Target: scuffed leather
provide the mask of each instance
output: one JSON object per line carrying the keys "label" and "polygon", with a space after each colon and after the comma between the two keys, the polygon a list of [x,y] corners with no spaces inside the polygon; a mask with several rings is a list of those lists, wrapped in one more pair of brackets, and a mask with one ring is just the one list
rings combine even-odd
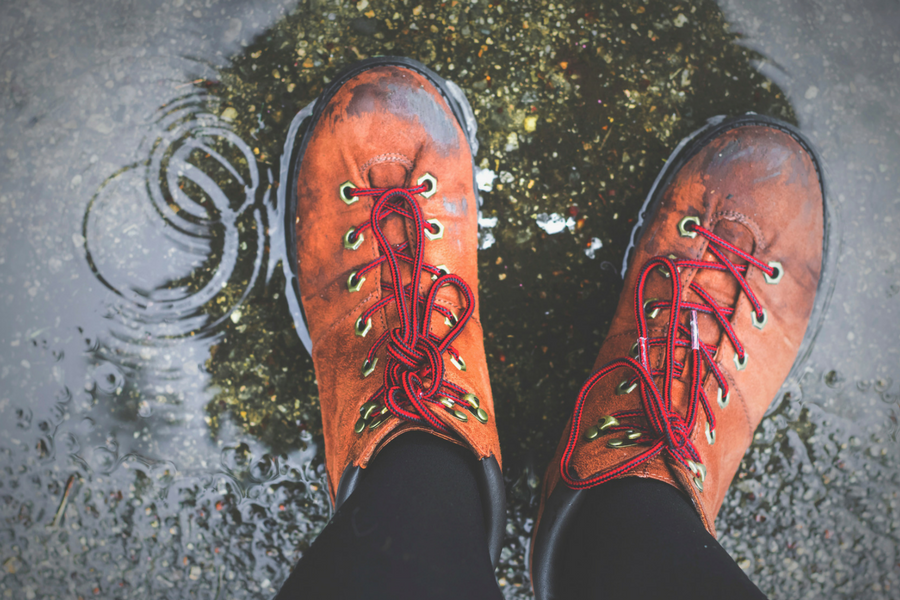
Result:
{"label": "scuffed leather", "polygon": [[[788,374],[800,348],[813,306],[822,264],[824,217],[822,190],[814,161],[791,135],[771,127],[755,125],[728,130],[712,140],[683,166],[662,196],[660,208],[646,227],[626,276],[616,315],[595,364],[595,370],[614,358],[626,356],[637,337],[633,305],[634,287],[642,265],[653,256],[674,254],[681,259],[715,260],[707,250],[707,239],[681,237],[676,226],[685,215],[698,215],[703,225],[762,261],[780,261],[786,272],[778,285],[768,284],[759,270],[751,267],[747,279],[769,316],[762,332],[751,325],[751,304],[731,275],[705,270],[682,270],[682,297],[696,302],[697,296],[687,289],[694,277],[719,303],[737,308],[730,321],[750,358],[746,370],[738,371],[733,360],[734,349],[712,317],[700,315],[700,338],[719,347],[715,357],[731,387],[730,405],[723,409],[716,404],[717,382],[707,373],[704,386],[717,420],[715,445],[708,444],[705,432],[706,417],[701,409],[690,439],[698,450],[707,471],[702,493],[694,486],[692,473],[663,453],[624,475],[657,479],[678,487],[691,499],[707,530],[715,536],[715,519],[730,484],[762,418]],[[610,435],[588,442],[581,433],[572,462],[576,476],[583,478],[617,465],[640,452],[641,446],[612,450],[605,445]],[[624,369],[600,381],[585,404],[583,423],[592,424],[605,414],[640,408],[640,394],[615,395],[614,387],[628,372]],[[560,461],[569,433],[570,422],[545,476],[540,513],[560,480]],[[674,385],[674,407],[683,415],[687,404],[690,368]],[[670,298],[669,280],[655,275],[650,278],[645,297]],[[666,311],[652,332],[652,337],[664,333]],[[651,359],[662,365],[662,350],[651,352]]]}
{"label": "scuffed leather", "polygon": [[[349,274],[375,259],[380,253],[372,232],[366,231],[362,245],[355,251],[344,249],[342,239],[346,231],[367,221],[376,198],[362,198],[348,207],[338,196],[339,185],[349,180],[357,187],[412,187],[426,171],[437,178],[437,192],[428,199],[416,196],[427,219],[438,218],[445,228],[442,240],[423,241],[425,263],[445,266],[467,282],[476,298],[475,313],[453,345],[467,363],[466,372],[457,371],[445,353],[445,379],[474,392],[490,419],[483,425],[471,415],[465,424],[437,409],[450,430],[446,438],[470,448],[479,459],[500,454],[477,300],[477,197],[473,188],[472,156],[464,133],[440,92],[427,78],[412,70],[395,66],[382,66],[363,71],[341,86],[324,109],[311,134],[297,179],[297,272],[302,304],[308,321],[322,413],[326,461],[332,499],[345,468],[350,464],[365,468],[381,447],[402,432],[422,428],[392,418],[375,430],[366,429],[360,436],[353,431],[360,408],[379,388],[386,359],[382,348],[375,372],[365,379],[360,372],[366,353],[383,331],[399,326],[393,302],[373,316],[373,329],[364,338],[356,335],[353,328],[360,313],[383,297],[379,280],[389,281],[390,272],[385,264],[369,272],[360,292],[349,293],[346,284]],[[414,239],[408,223],[393,215],[383,227],[391,243]],[[462,313],[461,299],[455,289],[443,288],[438,300],[458,315]],[[433,315],[433,330],[441,336],[448,330],[442,317]],[[420,283],[423,291],[430,287],[431,278],[425,273]],[[405,283],[409,281],[409,269],[405,267]]]}

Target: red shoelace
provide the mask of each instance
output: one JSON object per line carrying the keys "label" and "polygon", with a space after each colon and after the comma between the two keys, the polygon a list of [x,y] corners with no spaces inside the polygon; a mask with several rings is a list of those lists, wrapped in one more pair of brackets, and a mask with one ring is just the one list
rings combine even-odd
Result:
{"label": "red shoelace", "polygon": [[[701,302],[682,301],[680,269],[705,269],[731,273],[752,305],[754,322],[764,324],[768,317],[745,277],[750,266],[757,267],[776,283],[781,276],[779,263],[765,264],[698,224],[699,218],[685,224],[685,231],[701,235],[709,241],[707,248],[720,262],[681,260],[660,256],[653,257],[644,264],[635,286],[634,309],[638,331],[637,356],[615,359],[594,372],[586,381],[578,394],[567,444],[560,465],[561,477],[573,489],[586,489],[613,479],[664,452],[693,473],[696,485],[701,491],[705,470],[696,447],[690,439],[701,407],[706,416],[709,428],[707,435],[710,444],[715,440],[715,416],[702,384],[704,372],[711,372],[727,402],[729,392],[727,382],[714,358],[717,347],[700,341],[697,321],[698,313],[712,316],[724,331],[736,352],[735,362],[741,368],[746,365],[747,355],[729,321],[735,309],[718,304],[694,279],[688,287],[700,298]],[[570,465],[581,428],[585,400],[598,382],[618,369],[629,369],[634,373],[619,384],[618,393],[631,393],[636,387],[640,389],[641,406],[639,410],[617,412],[602,418],[594,435],[625,432],[626,437],[610,440],[609,447],[647,446],[644,450],[620,464],[582,479],[571,475]],[[649,277],[658,268],[671,282],[671,300],[644,300],[644,289]],[[685,415],[673,409],[673,382],[682,376],[686,362],[690,362],[691,378],[689,397]],[[647,312],[669,311],[668,325],[664,337],[652,338],[648,336]],[[650,366],[649,351],[655,347],[663,347],[665,352],[664,369],[654,369]],[[675,359],[675,349],[687,349],[689,359],[683,362]],[[726,250],[749,263],[739,265],[728,259]],[[683,310],[691,315],[686,324],[681,323]],[[662,390],[657,386],[656,377],[662,379]]]}
{"label": "red shoelace", "polygon": [[[356,323],[356,333],[363,336],[369,331],[373,314],[392,303],[396,305],[400,326],[386,331],[377,338],[367,354],[363,367],[364,376],[371,374],[377,361],[376,354],[382,347],[386,348],[386,363],[383,367],[383,383],[363,408],[370,407],[361,421],[365,420],[376,407],[407,421],[428,424],[441,432],[448,428],[435,413],[435,409],[450,411],[458,420],[466,420],[465,414],[456,409],[461,408],[471,411],[478,409],[477,399],[463,388],[444,379],[445,366],[442,354],[446,352],[462,371],[466,365],[451,344],[460,334],[474,312],[474,297],[467,283],[441,266],[426,264],[423,259],[422,245],[425,237],[443,235],[443,226],[436,220],[426,221],[421,208],[413,195],[427,192],[431,184],[427,182],[411,188],[350,188],[346,194],[355,197],[377,196],[369,220],[349,231],[345,239],[350,245],[356,242],[364,232],[371,229],[382,254],[352,275],[347,287],[358,284],[366,273],[385,263],[389,266],[391,282],[381,284],[386,296],[365,310]],[[383,222],[393,214],[413,222],[416,239],[394,245],[389,242],[382,229]],[[465,301],[464,312],[458,316],[446,307],[436,303],[439,291],[446,286],[454,286]],[[435,311],[443,316],[450,330],[441,338],[431,331],[432,315]],[[419,292],[422,273],[429,273],[434,280],[426,296]],[[412,266],[410,281],[404,285],[401,273],[401,262]],[[376,420],[374,426],[380,425],[383,420]]]}

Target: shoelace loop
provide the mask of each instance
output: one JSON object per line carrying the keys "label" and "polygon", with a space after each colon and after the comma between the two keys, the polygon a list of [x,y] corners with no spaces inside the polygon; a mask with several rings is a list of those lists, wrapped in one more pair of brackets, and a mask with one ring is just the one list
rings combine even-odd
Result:
{"label": "shoelace loop", "polygon": [[[366,273],[385,263],[389,266],[391,282],[380,284],[386,295],[365,310],[357,323],[367,324],[375,313],[392,303],[396,306],[400,326],[386,331],[372,344],[363,365],[363,376],[371,374],[378,350],[384,346],[386,355],[381,386],[363,407],[369,415],[372,404],[381,405],[392,415],[409,422],[426,423],[437,430],[446,431],[447,427],[435,413],[435,409],[448,410],[459,420],[466,420],[466,416],[456,408],[475,412],[478,400],[463,388],[444,379],[445,369],[442,355],[446,352],[456,361],[461,361],[459,353],[450,345],[460,334],[474,312],[474,295],[464,280],[447,271],[445,267],[424,263],[422,245],[426,238],[430,240],[443,233],[443,226],[436,220],[426,220],[421,207],[413,195],[427,195],[434,184],[430,179],[421,184],[410,188],[349,188],[341,192],[351,197],[378,197],[371,210],[369,220],[347,232],[347,240],[354,244],[364,232],[371,230],[381,251],[380,256],[357,270],[348,281],[348,287],[358,286]],[[395,245],[389,242],[382,228],[383,223],[391,214],[412,221],[415,238]],[[462,315],[456,315],[447,307],[437,304],[437,293],[444,287],[455,287],[464,300],[465,306]],[[442,338],[431,331],[432,316],[435,312],[443,316],[450,329]],[[432,275],[433,283],[425,296],[419,290],[423,272]],[[401,262],[411,266],[410,281],[404,285],[401,271]],[[481,421],[484,410],[477,410],[476,416]],[[380,419],[372,422],[371,429],[384,421]]]}
{"label": "shoelace loop", "polygon": [[[766,313],[747,281],[746,274],[750,266],[761,269],[770,283],[777,283],[783,273],[779,263],[763,263],[699,224],[699,218],[683,219],[678,229],[703,236],[708,242],[707,248],[719,262],[680,259],[655,255],[644,264],[634,288],[634,309],[639,337],[636,356],[614,359],[596,371],[586,380],[577,397],[567,444],[560,463],[561,477],[573,489],[586,489],[613,479],[652,459],[663,451],[694,474],[697,487],[701,491],[706,472],[697,449],[690,437],[702,407],[708,422],[707,440],[712,444],[715,439],[715,416],[702,385],[705,366],[716,380],[720,391],[719,405],[726,406],[729,392],[727,381],[713,357],[718,348],[699,339],[698,314],[713,316],[736,351],[735,363],[746,365],[747,355],[729,320],[735,309],[719,305],[694,279],[689,287],[703,302],[686,302],[681,299],[681,269],[706,269],[731,273],[753,307],[754,324],[765,321]],[[623,463],[584,478],[573,476],[570,466],[581,428],[585,401],[598,382],[619,369],[630,369],[634,375],[620,383],[621,393],[630,393],[634,383],[640,390],[641,406],[640,410],[622,411],[606,416],[588,434],[589,439],[616,432],[626,432],[626,438],[609,441],[610,448],[642,445],[647,447]],[[671,300],[644,299],[644,290],[650,274],[661,271],[670,281]],[[675,380],[681,378],[688,363],[691,369],[689,398],[684,415],[673,408],[673,388]],[[664,337],[648,337],[648,312],[668,310],[668,324]],[[653,369],[648,356],[652,347],[664,347],[665,359],[663,369]],[[675,349],[687,349],[690,358],[683,362],[676,360]],[[726,256],[727,250],[749,264],[735,264]],[[687,325],[681,323],[683,311],[689,311],[690,319]],[[655,378],[662,378],[662,390],[658,386]],[[720,394],[726,397],[724,405]]]}

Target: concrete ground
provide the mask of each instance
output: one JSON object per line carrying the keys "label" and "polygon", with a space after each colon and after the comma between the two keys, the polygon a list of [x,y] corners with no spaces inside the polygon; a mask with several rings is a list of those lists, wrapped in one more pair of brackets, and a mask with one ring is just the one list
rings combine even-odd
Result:
{"label": "concrete ground", "polygon": [[[310,359],[295,333],[282,268],[280,159],[292,117],[312,100],[340,67],[370,55],[397,54],[419,59],[462,87],[476,112],[481,148],[475,160],[484,175],[479,289],[509,497],[508,535],[496,576],[507,598],[530,598],[526,559],[541,477],[614,311],[621,285],[618,273],[634,218],[663,160],[681,138],[717,114],[766,113],[798,124],[822,153],[839,226],[837,282],[825,321],[797,379],[790,381],[758,431],[718,518],[721,543],[771,598],[900,598],[898,539],[900,356],[898,241],[900,214],[900,8],[893,2],[722,1],[597,3],[537,0],[491,5],[485,1],[435,2],[172,0],[164,3],[26,1],[0,5],[0,468],[0,598],[269,598],[329,518],[316,390]],[[198,184],[191,168],[209,176]]]}

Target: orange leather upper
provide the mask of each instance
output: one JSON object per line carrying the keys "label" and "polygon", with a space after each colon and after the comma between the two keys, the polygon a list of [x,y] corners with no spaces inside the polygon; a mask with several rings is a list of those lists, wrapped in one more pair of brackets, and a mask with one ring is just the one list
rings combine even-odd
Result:
{"label": "orange leather upper", "polygon": [[[354,425],[360,417],[359,408],[380,388],[385,357],[382,348],[374,373],[365,378],[360,371],[367,352],[382,332],[399,326],[396,304],[391,303],[373,315],[373,327],[364,338],[355,334],[355,322],[361,313],[384,296],[380,281],[390,282],[390,272],[385,263],[368,273],[360,291],[348,292],[347,281],[350,274],[379,256],[379,247],[371,231],[363,233],[363,242],[356,251],[344,248],[343,237],[347,231],[368,221],[376,198],[365,197],[348,206],[339,196],[339,186],[349,180],[356,187],[412,187],[425,172],[437,178],[436,193],[427,199],[415,195],[427,219],[437,218],[445,227],[442,239],[422,241],[425,263],[443,266],[463,278],[474,292],[476,302],[474,315],[453,344],[467,364],[464,372],[453,366],[445,352],[445,379],[475,394],[489,417],[486,425],[471,417],[463,423],[439,409],[435,410],[450,429],[444,436],[468,447],[480,458],[500,455],[477,300],[477,199],[473,185],[472,157],[465,135],[440,91],[418,72],[400,67],[386,66],[365,70],[341,86],[325,107],[311,133],[297,178],[298,203],[296,220],[298,281],[313,347],[313,356],[322,411],[326,462],[333,498],[344,469],[350,464],[365,467],[383,445],[404,431],[424,428],[391,418],[377,429],[354,433]],[[409,221],[392,214],[383,226],[391,243],[416,240]],[[463,311],[461,295],[452,288],[443,288],[438,301],[458,315]],[[432,330],[442,337],[449,329],[435,312]],[[427,273],[420,280],[420,290],[425,294],[433,281]],[[404,284],[408,283],[411,269],[404,264]]]}
{"label": "orange leather upper", "polygon": [[[715,444],[709,445],[706,434],[706,417],[701,409],[690,437],[707,469],[702,493],[693,483],[693,473],[663,453],[622,476],[648,477],[672,484],[691,498],[709,532],[715,535],[714,522],[726,492],[757,427],[794,363],[808,324],[820,276],[823,241],[823,198],[816,168],[808,153],[788,133],[766,126],[743,126],[720,134],[684,165],[664,193],[659,210],[645,225],[645,232],[634,252],[615,317],[595,364],[595,370],[613,359],[627,356],[637,337],[633,301],[635,284],[642,266],[652,256],[674,254],[680,259],[716,261],[704,237],[682,237],[677,223],[686,215],[699,215],[701,225],[765,263],[778,260],[784,267],[784,276],[778,284],[767,284],[761,271],[751,267],[746,278],[769,316],[763,331],[751,324],[751,304],[732,275],[716,271],[684,269],[681,274],[683,300],[697,302],[697,295],[687,288],[695,278],[721,305],[736,307],[730,321],[749,358],[745,370],[738,371],[733,358],[736,352],[718,324],[710,315],[699,315],[700,340],[719,345],[715,357],[731,388],[730,404],[724,409],[716,403],[718,384],[705,368],[704,388],[717,420]],[[614,387],[631,372],[623,369],[598,382],[585,403],[582,430],[612,412],[641,409],[640,391],[616,396]],[[638,454],[643,447],[608,448],[606,436],[589,442],[581,431],[572,461],[573,475],[583,478],[615,466]],[[541,508],[560,481],[560,461],[569,433],[570,422],[546,476]],[[672,397],[675,409],[684,416],[688,398],[691,370],[687,368],[674,385]],[[645,298],[671,298],[670,282],[661,275],[652,274],[646,287]],[[658,319],[650,321],[650,337],[664,334],[668,315],[665,311]],[[659,348],[650,353],[651,362],[661,369],[665,353]],[[678,351],[676,357],[683,361],[685,351]]]}

